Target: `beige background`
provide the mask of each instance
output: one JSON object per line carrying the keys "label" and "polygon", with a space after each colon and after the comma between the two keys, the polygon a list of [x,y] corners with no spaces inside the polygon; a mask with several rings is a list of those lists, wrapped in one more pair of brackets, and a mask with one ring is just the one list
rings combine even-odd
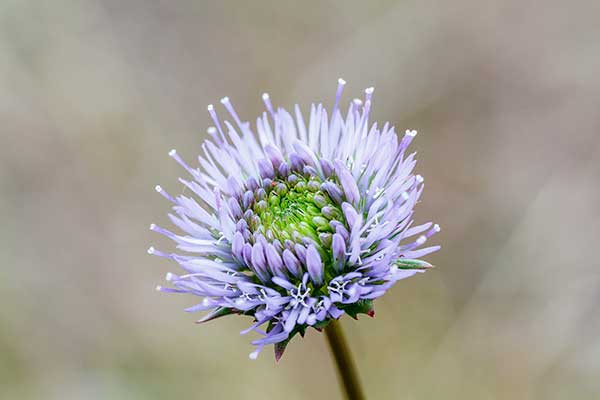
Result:
{"label": "beige background", "polygon": [[41,1],[5,0],[0,3],[0,310],[0,399],[269,399],[340,398],[324,338],[312,331],[305,340],[295,340],[278,366],[268,350],[255,362],[248,360],[249,338],[237,335],[250,321],[237,317],[198,327],[182,309],[195,299],[158,294],[153,288],[173,266],[145,253],[150,243],[166,250],[171,244],[147,229],[151,222],[167,225],[167,202],[152,190],[157,182],[175,194],[182,189],[175,179],[184,173],[166,154],[173,146],[189,161],[197,155],[209,121],[205,106],[228,94],[241,115],[252,121],[262,108],[259,94],[269,90],[274,102],[290,108],[296,101],[306,109],[311,100],[331,105],[338,75],[348,80],[346,101],[374,84],[374,118],[421,132],[413,144],[421,159],[417,169],[426,179],[425,195],[416,213],[419,221],[434,219],[444,228],[437,238],[444,248],[427,259],[439,267],[422,276],[401,282],[376,305],[376,319],[343,320],[371,399],[588,399],[600,397],[600,277],[597,247],[600,236],[600,1],[517,1],[287,2],[115,1]]}

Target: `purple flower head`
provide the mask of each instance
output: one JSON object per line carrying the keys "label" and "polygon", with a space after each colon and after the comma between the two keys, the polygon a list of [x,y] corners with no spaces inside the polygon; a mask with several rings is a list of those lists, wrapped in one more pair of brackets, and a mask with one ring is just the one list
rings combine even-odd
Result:
{"label": "purple flower head", "polygon": [[241,334],[253,331],[261,336],[252,342],[257,348],[249,356],[255,359],[265,345],[273,344],[278,360],[292,336],[312,327],[320,330],[332,320],[347,314],[355,318],[358,313],[373,315],[373,300],[383,295],[394,283],[432,267],[420,257],[438,250],[439,246],[422,247],[440,227],[431,223],[413,226],[413,210],[423,190],[423,177],[413,174],[415,155],[405,153],[417,131],[408,130],[400,140],[391,125],[368,125],[373,88],[365,90],[365,100],[353,100],[344,116],[338,108],[345,81],[340,79],[332,112],[328,114],[322,105],[312,105],[307,123],[296,105],[293,115],[281,108],[274,109],[267,93],[262,96],[267,111],[257,118],[255,132],[237,114],[227,97],[221,100],[233,122],[220,119],[212,105],[207,107],[215,125],[207,130],[211,138],[203,143],[198,168],[191,167],[173,150],[169,153],[190,175],[179,181],[187,187],[185,194],[174,197],[157,185],[156,190],[174,205],[169,217],[182,233],[175,233],[152,224],[151,229],[175,241],[181,254],[163,253],[151,247],[147,252],[175,261],[183,270],[182,275],[167,274],[168,287],[156,287],[162,292],[187,293],[200,297],[200,302],[185,311],[208,311],[199,323],[232,314],[250,315],[255,322]]}

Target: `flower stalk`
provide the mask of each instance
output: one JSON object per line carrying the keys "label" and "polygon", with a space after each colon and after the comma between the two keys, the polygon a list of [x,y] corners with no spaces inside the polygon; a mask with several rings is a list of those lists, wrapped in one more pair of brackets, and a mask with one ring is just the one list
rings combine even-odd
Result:
{"label": "flower stalk", "polygon": [[348,345],[345,338],[339,321],[334,320],[325,328],[325,332],[330,350],[335,360],[339,381],[347,400],[364,400],[365,398],[360,382],[357,369],[353,359]]}

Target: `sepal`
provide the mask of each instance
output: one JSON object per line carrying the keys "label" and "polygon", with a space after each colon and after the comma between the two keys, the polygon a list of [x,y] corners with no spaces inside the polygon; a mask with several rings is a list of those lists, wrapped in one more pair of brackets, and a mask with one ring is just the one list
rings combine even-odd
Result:
{"label": "sepal", "polygon": [[332,320],[328,318],[321,321],[317,321],[314,325],[312,325],[313,328],[320,332],[321,332]]}
{"label": "sepal", "polygon": [[358,319],[358,314],[366,314],[370,316],[374,316],[373,300],[367,299],[361,299],[354,303],[345,305],[340,305],[337,307],[343,310],[350,316],[355,319]]}
{"label": "sepal", "polygon": [[303,337],[306,327],[299,326],[301,327],[297,326],[284,341],[280,342],[274,344],[274,351],[275,361],[278,362],[282,357],[289,343],[294,336],[299,332]]}
{"label": "sepal", "polygon": [[433,265],[423,260],[415,259],[399,258],[392,263],[399,269],[406,270],[425,270],[430,269],[434,267]]}
{"label": "sepal", "polygon": [[239,311],[234,309],[224,307],[220,307],[216,309],[207,314],[202,318],[196,321],[198,324],[206,322],[225,316],[233,314],[239,314]]}

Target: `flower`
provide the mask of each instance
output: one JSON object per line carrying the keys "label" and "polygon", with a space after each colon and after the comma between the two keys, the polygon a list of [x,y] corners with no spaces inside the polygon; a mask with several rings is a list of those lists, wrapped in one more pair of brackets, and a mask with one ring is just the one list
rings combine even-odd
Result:
{"label": "flower", "polygon": [[220,100],[236,125],[219,119],[213,106],[207,106],[215,126],[207,129],[211,139],[203,143],[198,168],[191,167],[173,150],[169,153],[192,177],[179,180],[188,190],[188,195],[171,196],[158,185],[155,190],[173,204],[170,220],[185,234],[177,234],[152,224],[150,229],[171,238],[185,254],[163,253],[151,247],[147,252],[175,261],[185,271],[182,275],[166,274],[171,287],[156,287],[163,292],[192,294],[203,299],[185,311],[209,311],[199,323],[234,313],[254,317],[254,324],[240,333],[256,332],[262,336],[251,343],[257,347],[249,356],[254,360],[265,345],[274,344],[276,360],[280,358],[289,340],[297,333],[303,335],[309,326],[320,330],[331,321],[347,314],[355,318],[358,313],[374,314],[372,300],[381,296],[398,281],[432,267],[418,258],[437,250],[441,246],[421,247],[440,227],[431,223],[413,226],[413,210],[423,190],[423,177],[413,174],[416,153],[405,154],[417,132],[409,129],[400,140],[390,125],[368,125],[373,88],[365,89],[365,100],[353,99],[344,117],[338,107],[345,82],[340,78],[331,117],[321,104],[311,106],[309,119],[306,125],[299,107],[295,105],[294,116],[282,108],[274,109],[267,93],[262,96],[267,111],[257,118],[255,135],[248,123],[241,120],[227,97]]}

